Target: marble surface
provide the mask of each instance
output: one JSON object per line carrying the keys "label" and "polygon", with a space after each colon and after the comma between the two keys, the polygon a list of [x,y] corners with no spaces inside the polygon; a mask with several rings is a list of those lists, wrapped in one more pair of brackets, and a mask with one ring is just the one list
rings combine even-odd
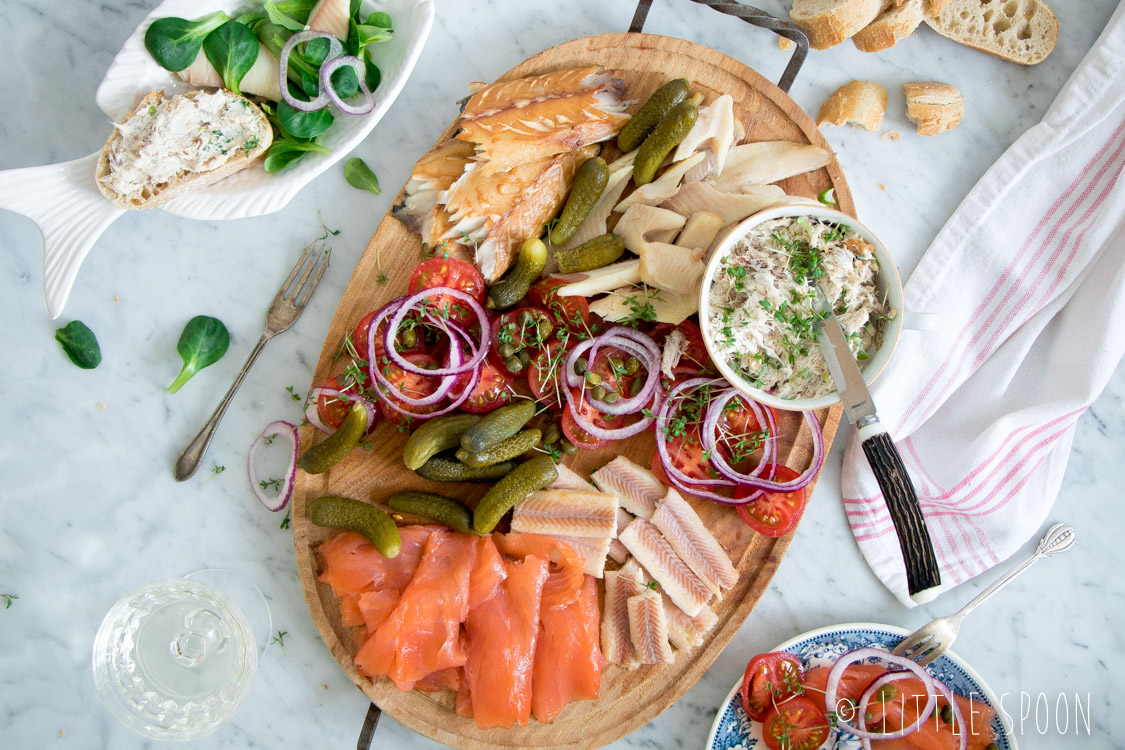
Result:
{"label": "marble surface", "polygon": [[[236,222],[200,223],[149,211],[130,214],[112,225],[87,259],[62,322],[80,318],[98,333],[105,361],[94,372],[75,369],[59,351],[43,301],[39,235],[28,219],[0,211],[0,477],[0,593],[20,595],[0,616],[0,714],[6,747],[138,748],[152,746],[116,723],[97,701],[88,664],[97,625],[114,600],[145,581],[213,566],[238,570],[261,586],[271,601],[275,630],[286,631],[285,648],[266,651],[250,700],[231,724],[188,748],[352,747],[368,705],[321,643],[306,609],[295,569],[290,534],[250,494],[243,467],[253,434],[272,419],[300,417],[285,387],[307,388],[324,333],[351,269],[410,166],[448,124],[469,81],[491,79],[545,47],[577,37],[628,28],[632,2],[529,3],[512,0],[466,3],[443,0],[423,57],[395,107],[356,152],[376,169],[386,192],[376,198],[347,186],[340,169],[329,170],[275,215]],[[950,43],[925,28],[893,50],[867,56],[846,45],[811,55],[791,94],[805,110],[815,111],[829,92],[854,77],[882,81],[891,93],[885,130],[902,133],[899,142],[851,129],[826,129],[850,181],[860,216],[882,237],[906,274],[979,176],[1021,132],[1036,122],[1110,17],[1113,0],[1056,0],[1061,32],[1056,51],[1042,64],[1024,69]],[[1073,455],[1053,517],[1075,525],[1081,541],[1074,551],[1039,566],[965,623],[957,649],[1005,699],[1022,748],[1104,748],[1125,746],[1120,621],[1125,614],[1123,523],[1116,504],[1125,428],[1125,377],[1120,369],[1104,395],[1080,421]],[[716,709],[750,656],[807,629],[840,622],[876,620],[912,628],[957,607],[998,575],[994,571],[925,607],[907,611],[877,582],[858,554],[839,501],[839,441],[790,549],[767,593],[731,645],[703,679],[665,714],[613,747],[702,747]],[[0,169],[75,159],[100,148],[110,125],[93,103],[93,91],[119,45],[156,0],[72,4],[9,0],[0,5],[0,43],[9,62],[0,67]],[[333,239],[333,265],[301,321],[267,348],[226,417],[199,476],[183,485],[173,482],[170,469],[177,452],[208,415],[260,333],[265,306],[301,248],[321,233],[321,222],[342,232]],[[645,30],[707,43],[776,79],[787,58],[771,35],[683,0],[657,0]],[[953,133],[923,140],[905,120],[900,83],[916,79],[949,80],[966,94],[966,122]],[[174,344],[184,323],[195,314],[217,315],[232,331],[231,352],[172,397],[161,390],[180,369]],[[385,716],[376,736],[375,747],[436,747]],[[1087,701],[1093,736],[1075,736],[1074,693]],[[1054,706],[1060,692],[1070,697],[1069,736],[1060,736]],[[1021,692],[1030,707],[1043,692],[1052,709],[1025,717],[1020,731]],[[788,9],[785,1],[759,0],[772,13]]]}

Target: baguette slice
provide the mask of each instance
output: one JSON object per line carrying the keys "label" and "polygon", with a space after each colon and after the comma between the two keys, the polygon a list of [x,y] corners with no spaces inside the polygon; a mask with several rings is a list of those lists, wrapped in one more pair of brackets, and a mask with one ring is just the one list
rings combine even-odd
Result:
{"label": "baguette slice", "polygon": [[952,129],[962,122],[964,111],[964,100],[960,91],[952,85],[933,82],[911,82],[903,84],[907,107],[906,118],[916,125],[920,135],[932,136]]}
{"label": "baguette slice", "polygon": [[881,14],[870,24],[859,32],[851,39],[858,50],[865,52],[876,52],[893,46],[908,36],[922,23],[924,15],[923,0],[906,0],[900,5],[893,5]]}
{"label": "baguette slice", "polygon": [[939,12],[926,14],[925,22],[941,35],[999,58],[1026,65],[1036,64],[1046,58],[1054,48],[1058,35],[1058,22],[1050,6],[1040,0],[950,0]]}
{"label": "baguette slice", "polygon": [[818,128],[830,124],[839,126],[850,123],[875,132],[882,126],[887,104],[887,93],[885,87],[875,82],[853,81],[836,90],[821,106],[817,119]]}
{"label": "baguette slice", "polygon": [[824,49],[841,43],[855,34],[875,20],[884,7],[884,0],[794,0],[794,5],[790,15],[792,20],[800,26],[808,33],[811,47],[818,49]]}
{"label": "baguette slice", "polygon": [[[178,196],[214,183],[252,164],[263,156],[272,143],[273,133],[270,123],[260,108],[249,100],[225,90],[211,91],[201,89],[166,99],[162,91],[151,91],[124,120],[116,125],[101,152],[95,175],[98,188],[114,205],[124,209],[149,209],[160,205]],[[125,126],[135,117],[134,124],[143,126],[143,118],[156,116],[163,105],[170,106],[181,98],[197,103],[207,96],[221,96],[237,102],[239,117],[250,135],[236,143],[225,144],[227,153],[223,154],[215,150],[215,143],[211,138],[188,137],[174,145],[184,154],[197,154],[208,148],[215,153],[212,166],[199,171],[181,170],[157,182],[143,185],[124,194],[107,182],[113,182],[113,171],[128,169],[131,164],[151,164],[157,156],[151,147],[142,153],[142,147],[149,142],[148,138],[130,148],[125,143]],[[208,134],[220,131],[224,124],[216,122],[217,127],[204,129]],[[163,153],[164,163],[170,163],[175,156]]]}

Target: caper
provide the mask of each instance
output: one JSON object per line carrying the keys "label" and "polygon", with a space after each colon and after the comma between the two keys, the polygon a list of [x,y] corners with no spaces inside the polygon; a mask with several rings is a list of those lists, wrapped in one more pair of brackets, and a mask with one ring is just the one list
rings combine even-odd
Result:
{"label": "caper", "polygon": [[591,388],[591,395],[593,399],[600,401],[605,399],[607,394],[606,389],[602,386],[598,385]]}
{"label": "caper", "polygon": [[613,404],[617,403],[620,397],[618,393],[614,392],[609,392],[604,396],[603,400],[608,404]]}
{"label": "caper", "polygon": [[531,358],[529,353],[525,350],[521,350],[518,354],[517,357],[522,366],[521,369],[524,369],[530,365]]}
{"label": "caper", "polygon": [[629,389],[629,393],[630,397],[635,397],[639,395],[643,389],[644,381],[640,379],[637,379],[632,382]]}
{"label": "caper", "polygon": [[635,357],[630,356],[625,360],[624,365],[626,374],[632,375],[638,373],[641,362]]}
{"label": "caper", "polygon": [[545,340],[550,337],[553,332],[553,326],[550,321],[544,318],[545,319],[540,319],[536,326],[536,331],[538,336],[541,340]]}
{"label": "caper", "polygon": [[881,702],[887,702],[893,700],[897,693],[897,688],[891,684],[881,686],[874,697]]}
{"label": "caper", "polygon": [[584,377],[587,383],[593,386],[599,385],[603,382],[601,376],[591,370],[587,370]]}
{"label": "caper", "polygon": [[953,711],[951,706],[947,704],[941,707],[940,713],[940,717],[943,722],[948,724],[952,724],[954,719]]}
{"label": "caper", "polygon": [[513,356],[504,360],[504,365],[509,372],[516,374],[523,371],[524,365],[519,358]]}
{"label": "caper", "polygon": [[519,324],[523,327],[527,327],[533,325],[535,322],[535,315],[527,310],[525,310],[520,312],[518,319]]}
{"label": "caper", "polygon": [[561,435],[560,429],[556,423],[552,423],[546,427],[543,442],[546,446],[556,442],[560,439]]}
{"label": "caper", "polygon": [[428,370],[434,370],[439,368],[438,362],[433,361],[428,361],[422,365],[422,368]]}
{"label": "caper", "polygon": [[580,358],[575,361],[574,368],[575,374],[580,376],[584,375],[587,371],[588,367],[588,362],[585,358]]}
{"label": "caper", "polygon": [[[866,722],[870,722],[874,721],[874,715],[870,712],[865,712],[864,718]],[[870,731],[873,731],[873,728],[869,728]]]}
{"label": "caper", "polygon": [[608,363],[610,367],[613,372],[619,372],[623,371],[624,366],[623,362],[619,359],[611,356],[607,358]]}
{"label": "caper", "polygon": [[516,351],[515,347],[509,343],[503,343],[498,347],[497,351],[500,356],[505,359],[513,356]]}
{"label": "caper", "polygon": [[413,348],[417,342],[417,335],[413,329],[409,329],[402,332],[400,336],[403,347],[407,349]]}
{"label": "caper", "polygon": [[567,455],[575,455],[577,452],[577,448],[573,444],[565,440],[560,442],[559,448],[562,452]]}

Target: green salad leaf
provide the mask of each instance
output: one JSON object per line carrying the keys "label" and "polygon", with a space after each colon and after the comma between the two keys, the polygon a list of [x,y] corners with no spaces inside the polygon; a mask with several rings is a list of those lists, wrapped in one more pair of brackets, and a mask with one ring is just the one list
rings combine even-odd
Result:
{"label": "green salad leaf", "polygon": [[247,26],[233,22],[227,22],[210,33],[203,41],[203,50],[208,60],[220,75],[226,88],[240,95],[239,83],[254,64],[258,55],[259,45],[257,37]]}
{"label": "green salad leaf", "polygon": [[83,369],[95,369],[100,363],[102,358],[99,345],[94,333],[81,321],[75,320],[56,330],[55,337],[72,363]]}
{"label": "green salad leaf", "polygon": [[287,136],[297,139],[312,139],[326,132],[334,124],[334,117],[332,113],[327,107],[311,112],[303,112],[292,107],[283,100],[277,105],[277,114],[279,125]]}
{"label": "green salad leaf", "polygon": [[293,32],[298,32],[304,30],[304,23],[280,10],[275,0],[264,0],[264,9],[271,22],[279,25]]}
{"label": "green salad leaf", "polygon": [[328,153],[332,151],[312,141],[302,141],[285,138],[275,140],[268,151],[263,163],[263,167],[267,173],[275,173],[288,167],[309,152]]}
{"label": "green salad leaf", "polygon": [[225,354],[229,346],[229,332],[223,323],[216,318],[200,315],[192,318],[185,327],[177,344],[177,350],[183,361],[182,370],[170,386],[165,389],[170,393],[175,393],[198,371],[220,360]]}
{"label": "green salad leaf", "polygon": [[156,62],[168,71],[180,71],[190,66],[197,56],[205,38],[213,31],[229,21],[227,14],[219,11],[194,21],[173,17],[160,18],[153,21],[145,32],[144,45]]}
{"label": "green salad leaf", "polygon": [[369,167],[361,158],[353,157],[346,162],[344,173],[349,184],[359,189],[368,191],[375,195],[379,195],[381,191],[377,177]]}

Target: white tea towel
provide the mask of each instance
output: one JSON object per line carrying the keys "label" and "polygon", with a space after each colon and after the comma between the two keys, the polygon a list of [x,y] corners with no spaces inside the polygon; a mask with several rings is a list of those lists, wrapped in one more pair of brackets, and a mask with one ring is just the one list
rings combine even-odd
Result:
{"label": "white tea towel", "polygon": [[[1125,182],[1119,181],[1125,160],[1125,24],[1122,6],[1040,123],[1024,134],[981,179],[939,234],[904,287],[904,305],[913,311],[941,313],[942,326],[931,333],[904,332],[890,364],[872,389],[880,418],[895,440],[916,487],[942,572],[943,590],[974,577],[1010,556],[1040,528],[1059,490],[1078,418],[1100,394],[1125,352]],[[902,602],[912,607],[898,541],[878,486],[854,431],[847,444],[842,475],[843,503],[860,549],[875,573]]]}

